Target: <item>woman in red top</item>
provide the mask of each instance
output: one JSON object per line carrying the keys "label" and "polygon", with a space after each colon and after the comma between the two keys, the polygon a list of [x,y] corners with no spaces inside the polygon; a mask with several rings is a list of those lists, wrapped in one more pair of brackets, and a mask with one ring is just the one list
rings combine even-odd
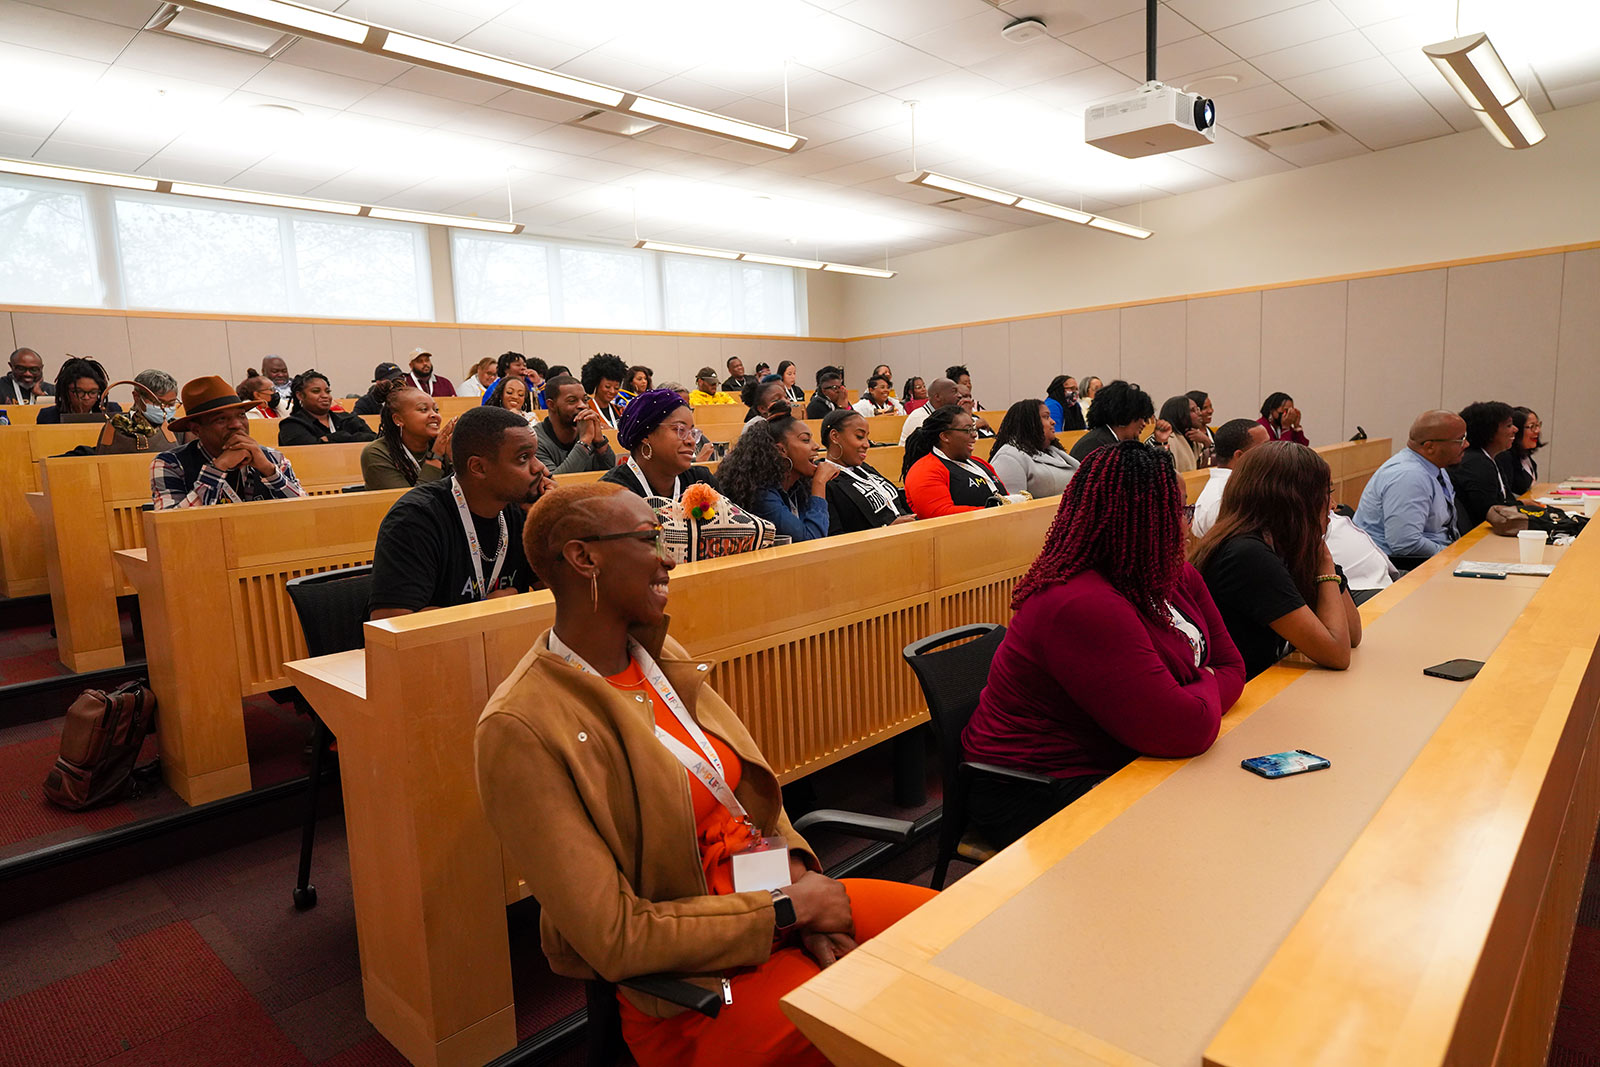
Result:
{"label": "woman in red top", "polygon": [[1097,449],[1087,456],[1067,486],[1039,557],[1012,593],[1013,618],[992,663],[986,686],[962,738],[966,759],[1045,774],[1057,780],[1052,789],[979,780],[970,797],[971,819],[991,845],[1003,848],[1139,756],[1179,758],[1203,754],[1218,736],[1221,715],[1237,701],[1245,680],[1244,664],[1199,573],[1184,560],[1183,486],[1167,453],[1134,440]]}
{"label": "woman in red top", "polygon": [[932,412],[907,440],[905,447],[904,486],[906,499],[919,520],[981,509],[1003,502],[1008,491],[989,464],[972,454],[978,431],[973,417],[958,405],[947,405]]}

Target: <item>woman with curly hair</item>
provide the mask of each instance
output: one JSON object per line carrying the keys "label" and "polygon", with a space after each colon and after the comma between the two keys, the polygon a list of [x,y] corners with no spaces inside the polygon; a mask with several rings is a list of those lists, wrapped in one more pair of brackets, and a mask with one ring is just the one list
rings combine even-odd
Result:
{"label": "woman with curly hair", "polygon": [[92,359],[70,356],[62,365],[55,380],[54,405],[40,411],[37,420],[38,424],[59,424],[65,415],[115,414],[122,410],[119,404],[106,399],[109,378],[102,365]]}
{"label": "woman with curly hair", "polygon": [[435,398],[414,386],[410,380],[401,378],[383,383],[379,437],[365,446],[359,458],[366,490],[405,488],[442,479],[451,472],[450,447],[454,420],[444,426]]}
{"label": "woman with curly hair", "polygon": [[1052,779],[1049,785],[978,780],[969,799],[972,820],[991,846],[1005,847],[1137,757],[1183,758],[1204,753],[1218,736],[1221,716],[1236,702],[1244,685],[1244,666],[1200,574],[1184,561],[1183,486],[1167,453],[1131,440],[1102,447],[1086,457],[1064,493],[1040,554],[1013,591],[1014,616],[994,657],[979,704],[962,736],[965,759],[1028,771]]}
{"label": "woman with curly hair", "polygon": [[317,370],[310,369],[294,377],[290,385],[291,413],[279,421],[279,446],[364,442],[373,441],[378,436],[359,415],[333,410],[334,399],[328,378]]}
{"label": "woman with curly hair", "polygon": [[819,462],[809,425],[786,414],[748,425],[717,469],[717,478],[723,494],[746,511],[775,525],[779,533],[798,541],[827,537],[830,524],[826,485],[841,473],[839,467]]}
{"label": "woman with curly hair", "polygon": [[620,357],[607,353],[600,353],[591,357],[582,367],[580,373],[580,382],[589,399],[589,406],[598,414],[608,427],[616,428],[625,403],[619,399],[623,384],[629,378],[629,367]]}

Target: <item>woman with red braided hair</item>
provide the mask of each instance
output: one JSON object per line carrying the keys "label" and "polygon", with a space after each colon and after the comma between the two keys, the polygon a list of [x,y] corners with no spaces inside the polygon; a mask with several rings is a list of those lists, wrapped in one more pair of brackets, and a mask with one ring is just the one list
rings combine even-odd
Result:
{"label": "woman with red braided hair", "polygon": [[1013,619],[994,658],[979,704],[962,737],[966,759],[1043,774],[1054,780],[1052,786],[978,779],[969,800],[972,821],[994,848],[1008,845],[1138,756],[1187,758],[1207,751],[1218,735],[1221,716],[1239,699],[1245,668],[1200,574],[1184,560],[1183,489],[1168,452],[1126,440],[1091,452],[1068,483],[1041,553],[1012,593]]}

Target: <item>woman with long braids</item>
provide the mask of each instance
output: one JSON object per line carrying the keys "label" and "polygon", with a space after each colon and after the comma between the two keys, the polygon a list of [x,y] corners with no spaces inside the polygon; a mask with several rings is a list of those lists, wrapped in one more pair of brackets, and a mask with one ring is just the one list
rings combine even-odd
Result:
{"label": "woman with long braids", "polygon": [[906,499],[919,520],[977,510],[1004,502],[1008,489],[988,462],[972,455],[978,432],[972,415],[959,405],[951,404],[934,410],[908,438],[904,447],[903,477]]}
{"label": "woman with long braids", "polygon": [[1221,716],[1236,702],[1244,684],[1244,665],[1198,571],[1184,561],[1184,489],[1167,452],[1132,441],[1105,446],[1086,457],[1064,492],[1041,553],[1012,593],[1013,618],[994,659],[976,710],[962,737],[966,759],[1044,774],[1055,780],[1050,788],[980,779],[970,797],[971,817],[990,845],[1003,848],[1139,756],[1182,758],[1206,752],[1218,735]]}
{"label": "woman with long braids", "polygon": [[121,412],[120,405],[105,398],[110,379],[101,364],[90,358],[70,357],[63,362],[55,380],[54,405],[40,410],[37,420],[38,424],[59,424],[64,415],[109,415]]}
{"label": "woman with long braids", "polygon": [[405,488],[442,479],[451,472],[450,445],[454,422],[443,426],[436,399],[414,386],[408,379],[399,378],[384,383],[378,438],[364,447],[359,458],[366,490]]}
{"label": "woman with long braids", "polygon": [[718,467],[717,476],[722,493],[746,511],[776,526],[779,533],[798,541],[827,537],[830,529],[826,486],[841,473],[839,468],[829,463],[820,463],[808,424],[786,414],[748,424]]}
{"label": "woman with long braids", "polygon": [[1202,539],[1190,547],[1190,560],[1203,576],[1251,679],[1279,660],[1292,646],[1321,666],[1342,671],[1348,667],[1362,634],[1361,621],[1342,568],[1335,564],[1325,538],[1333,499],[1329,464],[1309,447],[1287,441],[1270,441],[1249,450],[1235,463],[1224,487],[1219,518]]}
{"label": "woman with long braids", "polygon": [[333,443],[370,442],[378,436],[359,415],[333,410],[333,396],[328,378],[319,371],[312,369],[295,376],[290,385],[291,412],[279,422],[279,446],[287,446]]}

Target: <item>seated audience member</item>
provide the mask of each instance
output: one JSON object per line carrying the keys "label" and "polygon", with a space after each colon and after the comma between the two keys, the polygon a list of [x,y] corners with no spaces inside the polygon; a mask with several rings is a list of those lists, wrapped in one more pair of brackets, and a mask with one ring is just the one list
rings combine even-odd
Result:
{"label": "seated audience member", "polygon": [[1514,496],[1519,497],[1528,492],[1538,477],[1538,466],[1532,454],[1545,445],[1541,438],[1542,422],[1538,414],[1528,408],[1519,406],[1512,409],[1512,418],[1516,432],[1511,445],[1496,456],[1495,460],[1508,491]]}
{"label": "seated audience member", "polygon": [[624,360],[610,353],[600,353],[593,356],[582,366],[580,378],[583,390],[588,395],[587,404],[600,418],[605,425],[614,429],[625,403],[619,401],[622,384],[629,372]]}
{"label": "seated audience member", "polygon": [[700,369],[697,373],[695,382],[696,388],[690,393],[689,400],[690,404],[696,407],[712,405],[730,405],[738,402],[735,396],[720,391],[718,375],[713,368],[708,366]]}
{"label": "seated audience member", "polygon": [[375,366],[373,378],[368,390],[361,397],[357,398],[351,410],[353,414],[358,416],[379,414],[383,405],[383,399],[389,390],[388,381],[406,379],[406,374],[396,363],[386,362]]}
{"label": "seated audience member", "polygon": [[[565,365],[552,365],[548,367],[548,373],[545,377],[553,377],[561,374],[565,374],[575,377],[569,367]],[[543,362],[536,359],[529,363],[530,372],[536,363]]]}
{"label": "seated audience member", "polygon": [[887,381],[892,394],[894,383],[892,369],[886,364],[880,364],[875,366],[869,378],[873,376],[881,376]]}
{"label": "seated audience member", "polygon": [[835,410],[849,409],[848,390],[844,383],[842,369],[835,367],[826,367],[818,372],[816,380],[817,387],[806,408],[806,419],[822,419]]}
{"label": "seated audience member", "polygon": [[434,398],[456,396],[455,387],[448,379],[436,374],[434,370],[432,353],[421,347],[412,349],[409,358],[409,372],[407,376],[411,384],[420,391]]}
{"label": "seated audience member", "polygon": [[548,408],[544,389],[549,379],[559,374],[572,375],[567,367],[552,368],[541,358],[536,356],[525,360],[524,377],[530,393],[530,407],[542,410]]}
{"label": "seated audience member", "polygon": [[756,364],[754,376],[760,379],[764,378],[772,373],[770,365],[763,361]]}
{"label": "seated audience member", "polygon": [[486,390],[497,378],[496,358],[492,357],[484,357],[474,365],[470,374],[456,387],[456,395],[466,397],[481,397]]}
{"label": "seated audience member", "polygon": [[1347,588],[1357,592],[1373,592],[1390,586],[1399,576],[1399,570],[1368,535],[1349,518],[1330,508],[1324,539],[1334,562],[1345,576]]}
{"label": "seated audience member", "polygon": [[1199,435],[1200,441],[1205,442],[1203,431],[1199,427],[1199,415],[1198,408],[1194,401],[1185,394],[1169,398],[1163,405],[1158,418],[1172,428],[1165,445],[1173,456],[1176,470],[1180,473],[1190,472],[1207,464],[1201,460],[1209,461],[1211,448],[1208,442],[1203,444],[1196,442],[1195,435]]}
{"label": "seated audience member", "polygon": [[1454,488],[1460,532],[1465,532],[1484,522],[1491,507],[1515,503],[1515,495],[1511,493],[1495,460],[1498,455],[1511,447],[1516,435],[1511,405],[1496,401],[1471,403],[1459,413],[1466,426],[1467,445],[1458,463],[1447,471]]}
{"label": "seated audience member", "polygon": [[1270,440],[1286,440],[1303,445],[1310,445],[1301,428],[1301,413],[1290,396],[1282,392],[1274,392],[1262,403],[1260,423],[1268,430]]}
{"label": "seated audience member", "polygon": [[[145,446],[153,450],[175,447],[188,439],[186,435],[174,435],[169,426],[178,414],[178,388],[175,378],[168,373],[157,369],[146,369],[137,373],[132,380],[134,400],[129,410],[113,414],[108,421],[116,431],[132,436],[145,438]],[[109,432],[102,434],[101,445],[105,446],[110,436]]]}
{"label": "seated audience member", "polygon": [[885,415],[905,415],[904,410],[892,394],[892,382],[882,375],[874,375],[868,382],[867,395],[863,396],[854,406],[854,410],[866,417]]}
{"label": "seated audience member", "polygon": [[522,530],[525,509],[554,485],[538,459],[534,432],[517,413],[492,407],[469,410],[454,421],[451,444],[453,474],[440,480],[421,483],[394,503],[381,523],[374,551],[369,617],[375,620],[528,591],[535,579],[523,552]]}
{"label": "seated audience member", "polygon": [[[783,811],[780,784],[737,714],[708,684],[706,667],[666,634],[670,562],[656,515],[637,496],[603,484],[557,487],[531,510],[524,531],[526,555],[555,600],[555,621],[495,692],[477,724],[476,763],[481,803],[512,864],[525,871],[541,910],[542,944],[556,974],[613,981],[655,973],[694,974],[693,981],[721,991],[725,1004],[714,1020],[621,987],[617,992],[627,1050],[641,1067],[712,1063],[819,1067],[827,1061],[779,1011],[779,998],[934,895],[931,890],[898,883],[829,880]],[[788,852],[788,869],[772,885],[735,881],[731,857],[757,837],[776,838]],[[701,760],[705,775],[687,773],[684,767]]]}
{"label": "seated audience member", "polygon": [[1189,438],[1194,445],[1214,446],[1214,435],[1210,428],[1214,418],[1214,406],[1208,393],[1202,390],[1191,390],[1186,395],[1195,403],[1199,413],[1198,424],[1198,436],[1192,433]]}
{"label": "seated audience member", "polygon": [[584,386],[569,376],[564,375],[546,382],[546,393],[549,405],[546,417],[536,425],[539,459],[552,475],[611,470],[618,462],[605,432],[605,424],[600,415],[587,399]]}
{"label": "seated audience member", "polygon": [[747,407],[743,429],[748,429],[753,425],[781,415],[789,414],[790,410],[781,381],[775,376],[769,376],[765,381],[752,381],[741,394],[741,400]]}
{"label": "seated audience member", "polygon": [[367,442],[374,440],[377,435],[362,418],[355,414],[334,411],[332,391],[327,377],[313,369],[297,375],[291,384],[291,411],[280,422],[278,443],[281,447],[330,443]]}
{"label": "seated audience member", "polygon": [[[911,434],[919,428],[932,412],[941,407],[959,404],[960,394],[959,386],[952,379],[940,377],[933,380],[926,389],[927,399],[925,404],[907,414],[902,424],[898,442],[903,447],[909,439]],[[861,406],[859,402],[854,409],[861,413]]]}
{"label": "seated audience member", "polygon": [[799,542],[828,536],[830,520],[825,486],[840,474],[839,468],[827,463],[819,464],[809,425],[784,413],[769,420],[758,419],[744,431],[718,466],[717,478],[721,493],[746,511],[776,526],[778,533]]}
{"label": "seated audience member", "polygon": [[1085,428],[1087,428],[1087,417],[1094,398],[1103,386],[1102,380],[1094,376],[1090,376],[1082,381],[1082,390],[1079,399],[1079,406],[1085,421]]}
{"label": "seated audience member", "polygon": [[[696,426],[694,430],[694,444],[695,450],[694,459],[701,462],[710,461],[716,457],[716,446],[706,434]],[[690,404],[690,391],[680,383],[674,382],[663,382],[659,389],[678,395],[686,404]]]}
{"label": "seated audience member", "polygon": [[[968,395],[973,395],[973,388],[971,375],[967,367],[963,365],[952,365],[946,369],[945,376],[956,382],[958,386],[966,389]],[[982,406],[975,399],[971,410],[981,410]]]}
{"label": "seated audience member", "polygon": [[1083,411],[1078,402],[1078,383],[1071,375],[1059,375],[1049,383],[1045,402],[1049,409],[1058,431],[1076,431],[1085,429]]}
{"label": "seated audience member", "polygon": [[736,395],[740,395],[748,384],[754,379],[746,375],[743,360],[736,356],[727,358],[726,366],[730,376],[722,382],[721,390]]}
{"label": "seated audience member", "polygon": [[626,401],[630,401],[635,397],[653,388],[653,369],[642,365],[628,367],[628,377],[626,386],[618,396]]}
{"label": "seated audience member", "polygon": [[252,402],[246,413],[248,418],[276,419],[280,417],[281,399],[271,381],[263,375],[251,373],[236,387],[239,399]]}
{"label": "seated audience member", "polygon": [[841,475],[826,483],[830,535],[848,533],[915,520],[901,490],[868,463],[870,445],[868,424],[861,414],[846,408],[832,412],[822,421],[821,436],[828,463],[839,468]]}
{"label": "seated audience member", "polygon": [[1333,490],[1328,462],[1306,446],[1280,440],[1247,451],[1236,464],[1224,490],[1221,514],[1206,536],[1192,546],[1189,557],[1206,582],[1229,633],[1242,656],[1248,679],[1257,676],[1288,652],[1291,646],[1318,664],[1338,671],[1348,668],[1362,635],[1361,621],[1344,576],[1324,540]]}
{"label": "seated audience member", "polygon": [[[1118,379],[1099,389],[1088,411],[1087,420],[1088,431],[1074,443],[1070,455],[1081,462],[1093,450],[1125,440],[1138,440],[1155,413],[1152,398],[1138,386]],[[1153,437],[1157,444],[1164,443],[1165,437],[1158,431]]]}
{"label": "seated audience member", "polygon": [[972,416],[977,430],[979,439],[989,439],[996,437],[996,432],[978,410],[977,405],[973,397],[970,385],[958,384],[958,405]]}
{"label": "seated audience member", "polygon": [[792,408],[806,402],[804,390],[797,385],[797,368],[795,362],[788,360],[784,360],[779,363],[776,373],[784,385],[785,399]]}
{"label": "seated audience member", "polygon": [[484,395],[479,406],[490,407],[498,407],[518,413],[531,425],[536,421],[537,416],[531,405],[531,398],[525,378],[513,374],[499,379]]}
{"label": "seated audience member", "polygon": [[1046,404],[1036,398],[1014,402],[1003,419],[988,461],[1000,480],[1015,492],[1027,492],[1035,498],[1060,496],[1079,465],[1057,441],[1054,420]]}
{"label": "seated audience member", "polygon": [[393,381],[385,394],[378,437],[363,448],[360,458],[364,484],[367,490],[404,488],[442,479],[451,473],[450,446],[454,421],[443,426],[436,399],[414,387],[406,378]]}
{"label": "seated audience member", "polygon": [[9,356],[9,372],[0,379],[0,405],[7,406],[44,404],[44,398],[54,396],[56,387],[44,381],[43,361],[34,350],[27,348],[18,348]]}
{"label": "seated audience member", "polygon": [[1184,758],[1206,752],[1218,735],[1221,718],[1239,698],[1245,679],[1243,663],[1200,575],[1183,561],[1183,488],[1167,453],[1129,440],[1097,450],[1086,458],[1064,493],[1040,554],[1012,593],[1013,614],[962,742],[966,759],[1048,775],[1057,781],[1051,789],[979,779],[969,799],[972,820],[990,845],[1007,846],[1137,757]]}
{"label": "seated audience member", "polygon": [[54,404],[40,411],[37,420],[39,425],[58,424],[68,415],[95,415],[108,416],[122,411],[121,405],[106,398],[109,379],[103,367],[96,360],[68,356],[58,372],[54,389]]}
{"label": "seated audience member", "polygon": [[1444,472],[1461,460],[1466,443],[1466,423],[1454,412],[1435,410],[1420,415],[1409,429],[1407,447],[1395,453],[1374,472],[1361,495],[1354,522],[1392,559],[1404,567],[1437,554],[1459,536],[1454,489]]}
{"label": "seated audience member", "polygon": [[978,510],[1004,502],[1008,489],[988,463],[972,454],[977,432],[971,415],[956,405],[948,405],[934,411],[908,441],[904,450],[904,484],[907,501],[917,517],[921,519]]}
{"label": "seated audience member", "polygon": [[1220,510],[1224,488],[1235,464],[1248,451],[1268,440],[1267,431],[1254,420],[1236,419],[1223,424],[1215,434],[1214,464],[1209,471],[1208,479],[1196,502],[1190,529],[1194,537],[1203,537],[1215,522]]}
{"label": "seated audience member", "polygon": [[181,391],[185,417],[169,421],[170,430],[192,434],[190,441],[175,450],[158,453],[151,461],[152,499],[156,510],[203,506],[232,502],[295,498],[306,496],[285,456],[258,443],[249,433],[246,412],[253,402],[241,400],[220,376],[208,376],[186,383]]}
{"label": "seated audience member", "polygon": [[906,381],[901,399],[903,409],[909,414],[927,404],[928,398],[928,390],[925,380],[920,376],[912,376]]}
{"label": "seated audience member", "polygon": [[718,482],[707,468],[695,465],[697,442],[693,411],[685,399],[671,390],[657,389],[642,395],[624,412],[617,431],[619,443],[629,458],[602,477],[601,481],[619,485],[639,496],[677,501],[686,487],[703,483],[717,490]]}
{"label": "seated audience member", "polygon": [[260,373],[271,380],[280,397],[280,409],[286,409],[290,398],[290,388],[292,379],[285,360],[277,355],[268,355],[261,360]]}
{"label": "seated audience member", "polygon": [[525,410],[532,410],[540,406],[535,398],[538,387],[533,384],[533,375],[530,370],[528,361],[522,353],[507,351],[496,358],[496,372],[494,380],[488,383],[481,394],[480,405],[487,405],[488,397],[498,383],[513,377],[520,380],[527,391],[528,403]]}

